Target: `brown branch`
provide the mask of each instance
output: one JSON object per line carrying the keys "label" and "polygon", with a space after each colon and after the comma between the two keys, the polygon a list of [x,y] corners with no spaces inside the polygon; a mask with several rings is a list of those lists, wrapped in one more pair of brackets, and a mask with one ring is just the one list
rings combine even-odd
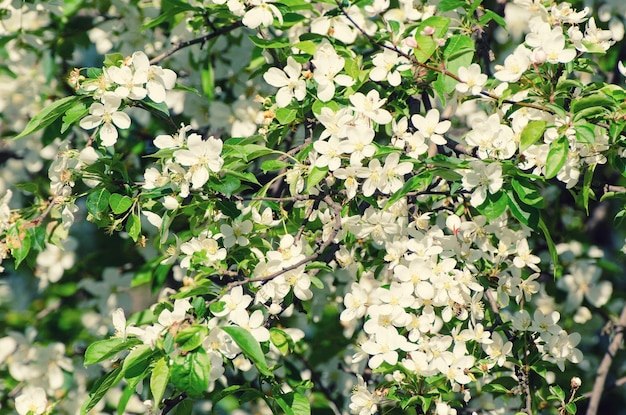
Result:
{"label": "brown branch", "polygon": [[[293,264],[271,274],[263,276],[248,278],[244,280],[234,281],[226,285],[223,294],[227,293],[235,287],[255,282],[263,282],[272,280],[288,272],[317,259],[324,251],[327,247],[331,245],[341,229],[341,206],[328,195],[323,199],[333,210],[335,223],[332,231],[328,238],[320,244],[314,253]],[[207,302],[207,307],[221,298],[221,295]]]}
{"label": "brown branch", "polygon": [[236,21],[230,25],[226,26],[200,37],[187,41],[177,43],[174,47],[164,52],[150,60],[150,64],[156,64],[182,49],[196,44],[202,44],[214,38],[227,33],[239,27],[243,26],[242,21]]}
{"label": "brown branch", "polygon": [[626,187],[617,185],[606,184],[603,189],[605,194],[613,192],[614,193],[626,193]]}
{"label": "brown branch", "polygon": [[596,377],[593,388],[591,392],[589,405],[587,410],[586,415],[596,415],[598,410],[604,387],[612,362],[617,352],[621,345],[624,335],[623,331],[626,326],[626,305],[624,305],[621,314],[617,323],[614,335],[596,373]]}
{"label": "brown branch", "polygon": [[[176,397],[171,399],[165,399],[163,402],[165,406],[162,411],[160,415],[165,415],[172,411],[177,405],[187,398],[187,394],[183,392],[184,393],[182,393]],[[155,403],[156,406],[159,403]]]}
{"label": "brown branch", "polygon": [[[442,73],[458,82],[462,82],[458,76],[445,69],[443,66],[439,68],[425,63],[420,62],[413,56],[408,54],[401,50],[395,45],[391,46],[380,42],[367,33],[362,27],[352,19],[338,0],[335,0],[337,6],[342,13],[358,31],[362,33],[371,43],[377,47],[390,50],[407,59],[413,64],[424,69]],[[517,105],[524,107],[537,109],[551,114],[555,113],[550,109],[538,104],[523,102],[519,102],[505,99],[501,101],[508,104]],[[497,101],[501,98],[496,95],[486,91],[481,91],[480,95],[488,97],[496,101]]]}
{"label": "brown branch", "polygon": [[[616,380],[604,388],[604,391],[612,390],[622,386],[626,384],[626,376],[624,376]],[[592,390],[581,395],[583,398],[588,399],[592,396]]]}

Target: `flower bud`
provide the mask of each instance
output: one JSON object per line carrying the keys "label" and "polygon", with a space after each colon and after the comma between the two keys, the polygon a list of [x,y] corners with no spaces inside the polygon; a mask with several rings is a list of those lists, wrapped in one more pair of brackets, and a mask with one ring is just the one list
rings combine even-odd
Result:
{"label": "flower bud", "polygon": [[412,48],[416,48],[418,46],[416,41],[415,38],[411,37],[408,37],[404,39],[404,43],[408,46]]}
{"label": "flower bud", "polygon": [[578,377],[572,377],[570,383],[572,389],[577,389],[581,386],[582,382],[582,380]]}
{"label": "flower bud", "polygon": [[420,35],[425,36],[432,36],[435,32],[435,28],[434,28],[430,26],[426,26],[420,34]]}
{"label": "flower bud", "polygon": [[546,62],[547,60],[547,55],[545,51],[541,50],[538,50],[534,52],[534,57],[533,55],[534,61],[535,63],[542,64]]}

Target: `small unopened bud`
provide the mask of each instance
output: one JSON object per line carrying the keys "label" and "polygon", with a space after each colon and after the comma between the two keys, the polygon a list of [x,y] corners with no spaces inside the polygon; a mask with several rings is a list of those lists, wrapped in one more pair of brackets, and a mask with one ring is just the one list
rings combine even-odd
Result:
{"label": "small unopened bud", "polygon": [[538,64],[542,64],[546,62],[548,57],[545,51],[541,50],[538,50],[534,52],[534,62]]}
{"label": "small unopened bud", "polygon": [[423,36],[432,36],[435,32],[435,28],[434,28],[430,26],[426,26],[422,31],[420,34]]}
{"label": "small unopened bud", "polygon": [[581,386],[582,382],[582,380],[578,377],[572,377],[570,383],[572,389],[577,389]]}
{"label": "small unopened bud", "polygon": [[412,48],[416,48],[418,46],[416,41],[415,38],[411,37],[410,37],[404,39],[404,43],[408,46]]}
{"label": "small unopened bud", "polygon": [[277,303],[272,303],[268,308],[268,312],[273,315],[277,315],[283,311],[281,306]]}
{"label": "small unopened bud", "polygon": [[325,177],[325,181],[328,186],[331,187],[333,186],[336,181],[335,177],[331,174],[331,175]]}

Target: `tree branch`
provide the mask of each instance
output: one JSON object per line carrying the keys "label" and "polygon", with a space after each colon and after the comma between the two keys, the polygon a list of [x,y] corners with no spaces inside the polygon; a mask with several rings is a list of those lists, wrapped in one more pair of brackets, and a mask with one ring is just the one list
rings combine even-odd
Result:
{"label": "tree branch", "polygon": [[180,50],[187,47],[197,44],[201,44],[206,42],[214,38],[227,33],[239,27],[243,26],[242,21],[237,21],[232,24],[221,28],[198,38],[187,41],[177,43],[174,47],[164,52],[150,60],[150,64],[154,65],[165,59]]}
{"label": "tree branch", "polygon": [[[388,49],[409,60],[413,64],[419,67],[433,71],[442,73],[447,76],[461,83],[460,77],[446,70],[443,66],[439,68],[425,63],[420,62],[413,56],[401,50],[395,45],[391,46],[380,42],[375,39],[370,35],[352,19],[338,0],[335,0],[337,6],[342,13],[358,31],[362,33],[372,44],[384,49]],[[542,105],[533,103],[512,101],[513,100],[503,99],[502,103],[537,109],[546,112],[550,114],[554,114],[554,111]],[[501,98],[496,95],[487,91],[481,91],[480,95],[490,98],[497,101]]]}
{"label": "tree branch", "polygon": [[592,391],[590,396],[590,400],[586,415],[596,415],[598,410],[604,387],[612,362],[617,352],[621,345],[622,340],[624,336],[623,329],[626,325],[626,303],[623,307],[621,314],[617,323],[615,333],[603,358],[598,369]]}
{"label": "tree branch", "polygon": [[[248,278],[244,280],[234,281],[225,286],[224,293],[228,292],[235,287],[244,285],[249,283],[258,282],[270,281],[287,272],[296,269],[301,266],[317,259],[324,251],[327,247],[331,245],[341,229],[341,206],[328,195],[322,199],[333,209],[334,217],[334,225],[331,233],[326,240],[320,244],[314,253],[293,264],[271,274],[257,277]],[[221,295],[207,302],[207,306],[221,299]]]}
{"label": "tree branch", "polygon": [[171,411],[181,402],[185,399],[187,398],[186,392],[185,394],[184,392],[174,398],[164,400],[165,407],[161,413],[161,415],[165,415],[167,414]]}

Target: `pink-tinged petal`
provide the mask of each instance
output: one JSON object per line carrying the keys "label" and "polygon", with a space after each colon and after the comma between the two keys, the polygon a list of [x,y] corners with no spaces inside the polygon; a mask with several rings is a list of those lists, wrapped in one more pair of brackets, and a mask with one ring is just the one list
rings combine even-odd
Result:
{"label": "pink-tinged petal", "polygon": [[83,129],[89,130],[95,128],[101,124],[103,120],[101,116],[92,115],[88,115],[82,119],[81,120],[79,124]]}
{"label": "pink-tinged petal", "polygon": [[117,111],[111,114],[111,119],[114,124],[118,127],[122,129],[127,129],[129,128],[131,124],[131,119],[126,113]]}
{"label": "pink-tinged petal", "polygon": [[118,134],[117,129],[113,125],[109,123],[105,123],[102,127],[100,131],[100,137],[102,145],[107,146],[113,146],[117,142]]}

